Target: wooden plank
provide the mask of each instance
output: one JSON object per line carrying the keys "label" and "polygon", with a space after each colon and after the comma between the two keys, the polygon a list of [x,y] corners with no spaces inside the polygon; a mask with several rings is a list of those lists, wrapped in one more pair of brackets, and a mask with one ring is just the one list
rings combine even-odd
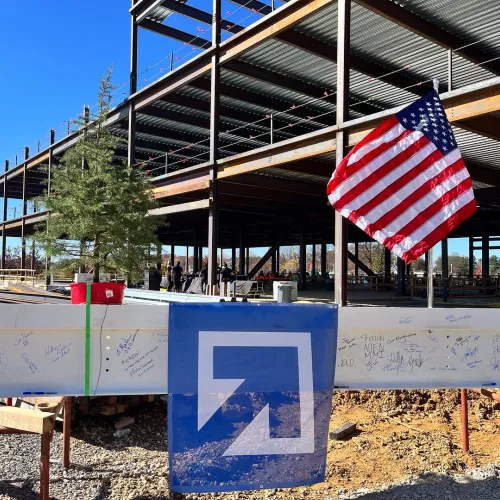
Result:
{"label": "wooden plank", "polygon": [[111,416],[116,414],[116,407],[112,405],[102,405],[100,408],[100,412],[102,415]]}
{"label": "wooden plank", "polygon": [[0,426],[18,430],[40,434],[52,431],[54,427],[54,420],[56,414],[12,407],[4,407],[0,409]]}
{"label": "wooden plank", "polygon": [[344,438],[355,433],[357,429],[355,423],[345,423],[345,424],[330,432],[329,437],[330,435],[330,439],[335,440],[339,440]]}

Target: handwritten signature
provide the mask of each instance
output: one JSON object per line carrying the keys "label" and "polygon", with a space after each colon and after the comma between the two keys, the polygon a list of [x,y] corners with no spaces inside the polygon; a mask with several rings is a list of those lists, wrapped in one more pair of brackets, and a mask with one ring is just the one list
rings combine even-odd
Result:
{"label": "handwritten signature", "polygon": [[471,315],[469,314],[463,316],[457,317],[454,315],[449,315],[444,318],[451,323],[467,320],[466,319],[471,319]]}
{"label": "handwritten signature", "polygon": [[33,334],[33,332],[29,332],[27,333],[22,333],[20,337],[16,337],[16,343],[13,345],[16,346],[20,344],[21,344],[26,347],[27,346],[29,345],[29,340],[28,340]]}
{"label": "handwritten signature", "polygon": [[21,356],[21,357],[25,362],[28,367],[32,373],[33,374],[35,374],[38,370],[38,369],[34,362],[31,361],[28,356],[27,353],[23,353]]}
{"label": "handwritten signature", "polygon": [[52,363],[56,362],[65,356],[70,352],[70,346],[72,345],[71,343],[66,345],[60,344],[55,346],[51,345],[45,347],[45,358],[50,357]]}
{"label": "handwritten signature", "polygon": [[135,333],[130,335],[129,337],[125,338],[122,337],[122,341],[119,345],[117,350],[116,351],[117,356],[121,356],[121,354],[128,354],[131,350],[134,344],[137,335],[139,331],[137,329]]}
{"label": "handwritten signature", "polygon": [[496,357],[493,357],[491,360],[490,364],[494,372],[495,371],[500,371],[500,359]]}

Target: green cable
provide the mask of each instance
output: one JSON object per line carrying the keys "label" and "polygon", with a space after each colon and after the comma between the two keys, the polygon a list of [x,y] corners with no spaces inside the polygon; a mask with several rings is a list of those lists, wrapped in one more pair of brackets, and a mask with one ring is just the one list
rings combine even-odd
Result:
{"label": "green cable", "polygon": [[85,332],[86,336],[85,353],[85,396],[89,396],[90,380],[90,352],[91,318],[91,283],[86,283],[86,317]]}

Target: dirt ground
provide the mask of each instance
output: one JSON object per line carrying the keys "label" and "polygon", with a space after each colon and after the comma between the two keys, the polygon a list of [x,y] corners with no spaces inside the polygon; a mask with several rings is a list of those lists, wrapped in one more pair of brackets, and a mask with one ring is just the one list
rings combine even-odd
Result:
{"label": "dirt ground", "polygon": [[[327,484],[333,491],[343,489],[373,488],[384,484],[393,483],[411,475],[430,471],[437,472],[458,473],[470,468],[500,462],[500,404],[470,392],[469,409],[470,451],[467,455],[462,452],[462,435],[460,397],[460,390],[434,391],[366,391],[336,394],[330,427],[331,431],[346,422],[357,423],[358,434],[343,441],[329,441],[327,468]],[[325,484],[312,487],[312,489],[324,489]]]}

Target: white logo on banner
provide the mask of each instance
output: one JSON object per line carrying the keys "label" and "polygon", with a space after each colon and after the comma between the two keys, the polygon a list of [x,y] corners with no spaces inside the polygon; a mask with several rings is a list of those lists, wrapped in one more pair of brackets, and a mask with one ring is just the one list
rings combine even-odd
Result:
{"label": "white logo on banner", "polygon": [[213,379],[214,365],[213,361],[214,347],[296,347],[298,351],[298,369],[300,412],[300,438],[270,438],[270,426],[269,403],[263,408],[225,452],[224,456],[297,454],[314,452],[314,404],[311,336],[309,332],[228,332],[200,331],[198,355],[198,430],[200,430],[246,379]]}

